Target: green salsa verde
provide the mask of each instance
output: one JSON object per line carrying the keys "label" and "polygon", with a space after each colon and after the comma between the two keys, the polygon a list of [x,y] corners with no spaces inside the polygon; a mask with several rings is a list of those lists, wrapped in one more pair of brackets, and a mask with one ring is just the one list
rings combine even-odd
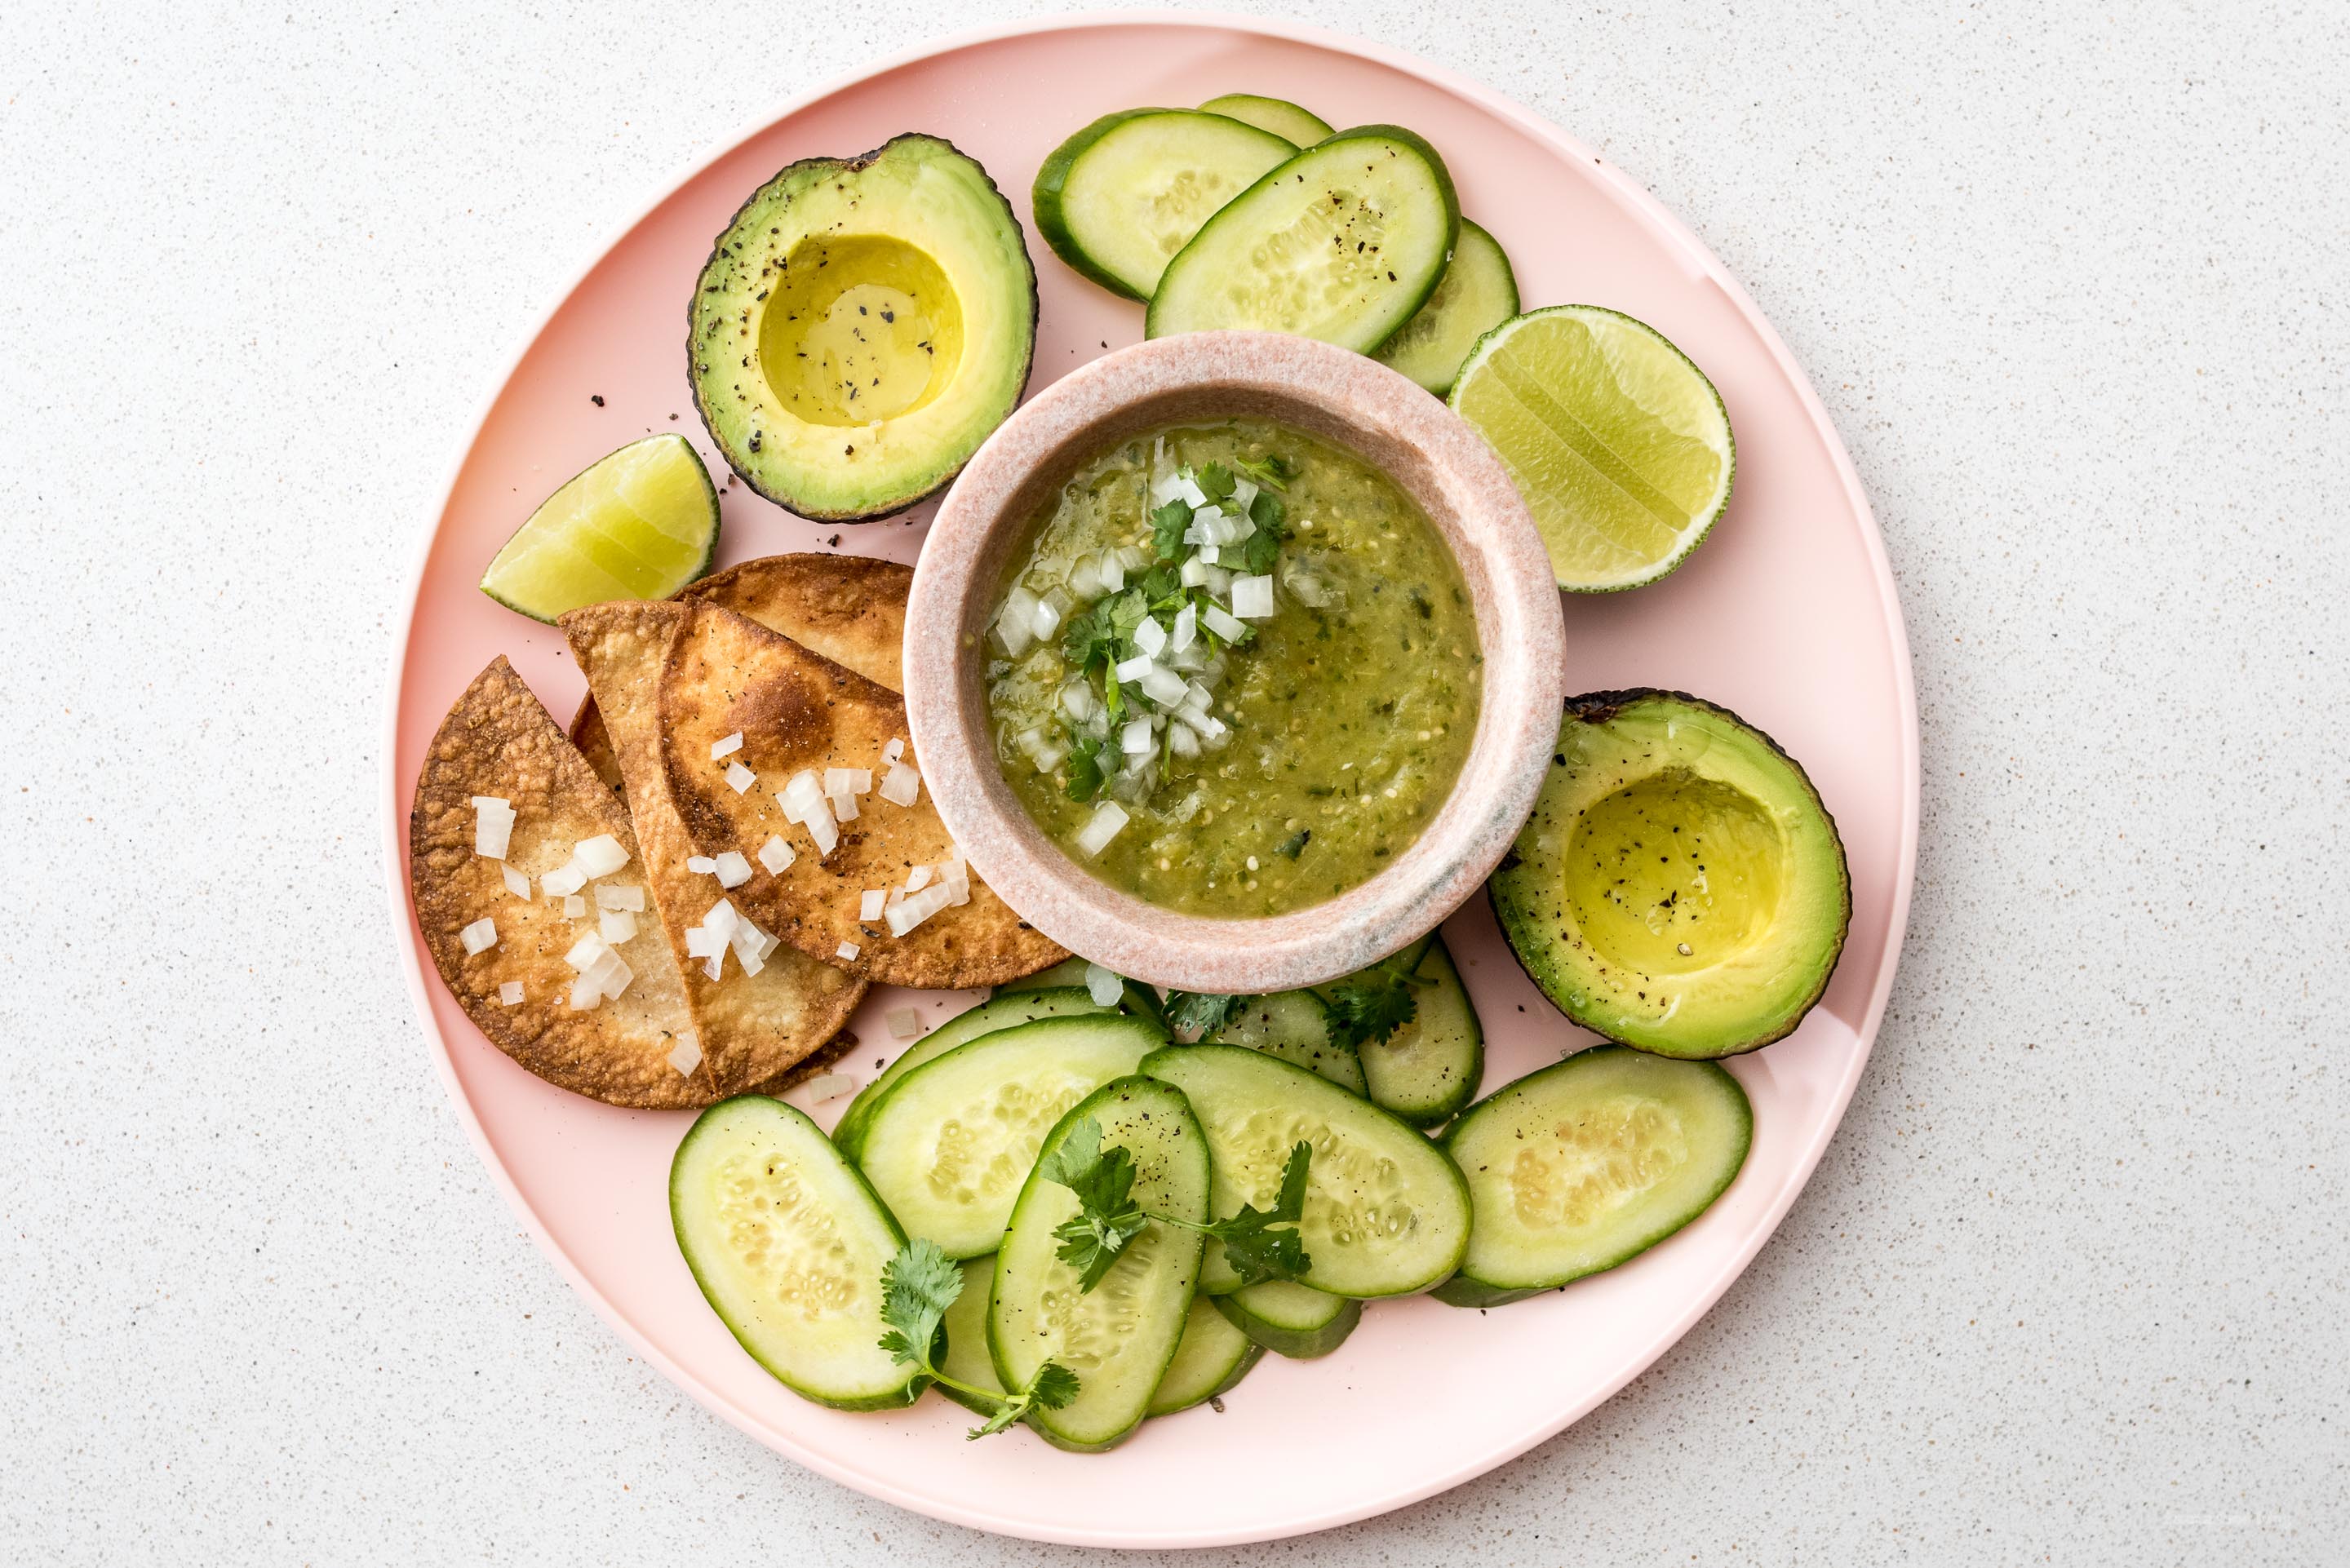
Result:
{"label": "green salsa verde", "polygon": [[1387,476],[1341,448],[1267,421],[1237,420],[1123,441],[1082,464],[1040,510],[999,587],[988,643],[988,702],[1001,769],[1017,798],[1045,834],[1106,882],[1160,907],[1213,918],[1261,918],[1310,907],[1368,880],[1419,836],[1451,792],[1474,736],[1482,670],[1473,614],[1460,568],[1429,519]]}

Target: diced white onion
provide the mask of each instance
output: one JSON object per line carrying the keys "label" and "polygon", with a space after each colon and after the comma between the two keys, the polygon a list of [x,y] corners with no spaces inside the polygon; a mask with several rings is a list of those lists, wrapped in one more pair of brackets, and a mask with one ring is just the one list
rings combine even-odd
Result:
{"label": "diced white onion", "polygon": [[585,918],[588,911],[588,898],[580,895],[573,894],[563,898],[563,911],[566,917],[574,920]]}
{"label": "diced white onion", "polygon": [[646,909],[646,895],[644,887],[599,884],[594,890],[597,906],[599,909],[640,912]]}
{"label": "diced white onion", "polygon": [[1115,593],[1122,591],[1126,585],[1127,565],[1123,552],[1112,548],[1102,553],[1098,568],[1098,576],[1104,593]]}
{"label": "diced white onion", "polygon": [[549,898],[560,898],[577,893],[588,881],[588,874],[580,867],[575,856],[575,859],[554,871],[544,874],[540,879],[540,887],[543,893]]}
{"label": "diced white onion", "polygon": [[880,919],[888,903],[889,892],[887,888],[865,889],[860,896],[859,919],[861,922],[872,922]]}
{"label": "diced white onion", "polygon": [[638,929],[635,914],[625,910],[604,910],[598,917],[598,933],[607,943],[616,945],[634,939]]}
{"label": "diced white onion", "polygon": [[599,835],[579,842],[575,846],[572,861],[591,880],[611,875],[628,863],[630,855],[612,835]]}
{"label": "diced white onion", "polygon": [[713,933],[722,942],[730,939],[740,922],[741,918],[729,900],[722,898],[704,913],[702,927]]}
{"label": "diced white onion", "polygon": [[893,737],[884,743],[881,754],[884,763],[896,762],[901,758],[906,749],[905,739]]}
{"label": "diced white onion", "polygon": [[779,874],[789,867],[795,858],[795,853],[780,836],[771,836],[756,855],[760,864],[771,874]]}
{"label": "diced white onion", "polygon": [[729,764],[725,775],[726,781],[738,795],[745,793],[755,784],[757,774],[737,761]]}
{"label": "diced white onion", "polygon": [[1180,652],[1191,648],[1196,637],[1197,622],[1196,608],[1187,602],[1184,607],[1176,616],[1170,638],[1170,646],[1173,651]]}
{"label": "diced white onion", "polygon": [[827,1102],[849,1093],[856,1085],[855,1080],[846,1075],[836,1073],[826,1073],[808,1080],[806,1087],[812,1100],[818,1103]]}
{"label": "diced white onion", "polygon": [[1147,718],[1137,718],[1124,726],[1121,736],[1121,752],[1128,755],[1138,755],[1150,752],[1153,748],[1151,727]]}
{"label": "diced white onion", "polygon": [[1189,758],[1199,754],[1200,747],[1197,732],[1189,725],[1180,722],[1170,725],[1169,732],[1169,743],[1170,751],[1177,756]]}
{"label": "diced white onion", "polygon": [[836,957],[844,961],[856,961],[861,951],[860,944],[844,940],[837,946]]}
{"label": "diced white onion", "polygon": [[633,971],[620,956],[608,949],[605,953],[581,978],[595,981],[606,999],[616,999],[625,992],[633,978]]}
{"label": "diced white onion", "polygon": [[476,796],[471,798],[476,811],[474,848],[477,856],[503,860],[507,852],[515,815],[509,801],[503,797]]}
{"label": "diced white onion", "polygon": [[532,898],[531,880],[510,865],[503,865],[501,869],[504,887],[514,897],[527,901]]}
{"label": "diced white onion", "polygon": [[574,978],[569,992],[569,1005],[576,1010],[588,1010],[598,1006],[603,999],[603,992],[600,982],[592,975],[582,973]]}
{"label": "diced white onion", "polygon": [[746,919],[740,921],[734,929],[729,943],[747,976],[755,976],[764,969],[766,957],[773,950],[776,941]]}
{"label": "diced white onion", "polygon": [[886,1016],[892,1036],[901,1040],[913,1040],[921,1033],[919,1012],[911,1007],[902,1007],[892,1011]]}
{"label": "diced white onion", "polygon": [[1196,510],[1207,504],[1207,498],[1189,471],[1179,471],[1176,479],[1176,493],[1181,496],[1189,505]]}
{"label": "diced white onion", "polygon": [[1182,700],[1189,688],[1181,676],[1170,670],[1155,668],[1144,676],[1140,683],[1144,694],[1163,706],[1171,706]]}
{"label": "diced white onion", "polygon": [[1219,606],[1211,603],[1206,608],[1201,618],[1208,630],[1228,642],[1238,640],[1246,634],[1246,627]]}
{"label": "diced white onion", "polygon": [[748,881],[753,873],[748,860],[737,851],[728,851],[715,857],[715,877],[722,888],[730,889]]}
{"label": "diced white onion", "polygon": [[498,940],[494,921],[491,918],[485,917],[463,927],[459,933],[464,950],[468,956],[477,954],[495,945]]}
{"label": "diced white onion", "polygon": [[598,933],[590,932],[582,936],[566,955],[566,961],[576,971],[584,972],[591,969],[603,955],[609,950],[608,946]]}
{"label": "diced white onion", "polygon": [[861,814],[855,793],[845,789],[838,793],[828,796],[831,813],[837,822],[847,822],[856,820]]}
{"label": "diced white onion", "polygon": [[726,941],[702,926],[693,926],[685,930],[686,948],[689,957],[705,959],[723,950]]}
{"label": "diced white onion", "polygon": [[804,823],[816,845],[820,858],[829,854],[837,844],[838,835],[834,818],[827,808],[820,807],[806,817]]}
{"label": "diced white onion", "polygon": [[702,1052],[696,1033],[689,1029],[680,1033],[672,1048],[665,1059],[682,1076],[691,1076],[702,1060]]}
{"label": "diced white onion", "polygon": [[1136,646],[1146,658],[1155,659],[1168,644],[1168,631],[1154,618],[1147,617],[1135,626],[1133,637]]}
{"label": "diced white onion", "polygon": [[713,982],[723,980],[726,946],[722,943],[717,946],[705,961],[704,971],[707,978]]}
{"label": "diced white onion", "polygon": [[1100,574],[1100,562],[1097,556],[1080,556],[1072,570],[1068,581],[1070,591],[1079,598],[1089,601],[1100,597],[1103,590]]}
{"label": "diced white onion", "polygon": [[1097,855],[1128,822],[1128,815],[1116,802],[1104,802],[1077,835],[1077,844],[1087,857]]}
{"label": "diced white onion", "polygon": [[1005,602],[996,619],[993,632],[1005,651],[1016,659],[1035,641],[1035,627],[1036,613],[1043,602],[1024,587],[1015,585],[1007,595]]}
{"label": "diced white onion", "polygon": [[1228,504],[1235,515],[1248,517],[1252,515],[1253,501],[1260,492],[1260,487],[1252,480],[1243,478],[1236,480],[1233,493]]}
{"label": "diced white onion", "polygon": [[1274,579],[1268,575],[1237,576],[1232,585],[1232,606],[1234,616],[1245,619],[1263,619],[1274,614]]}
{"label": "diced white onion", "polygon": [[743,734],[739,731],[712,743],[710,753],[712,761],[722,760],[741,749],[743,742]]}
{"label": "diced white onion", "polygon": [[1082,722],[1092,716],[1101,705],[1088,682],[1080,678],[1072,680],[1066,684],[1060,692],[1060,705],[1073,722]]}
{"label": "diced white onion", "polygon": [[1221,561],[1221,547],[1211,543],[1198,546],[1195,558],[1205,566],[1218,566]]}
{"label": "diced white onion", "polygon": [[886,911],[886,923],[893,935],[901,937],[948,906],[950,900],[947,889],[942,886],[933,886],[909,897]]}
{"label": "diced white onion", "polygon": [[933,867],[927,865],[920,865],[913,867],[902,888],[903,892],[911,893],[919,891],[930,884],[933,877]]}
{"label": "diced white onion", "polygon": [[500,983],[499,993],[501,1003],[509,1007],[519,1004],[524,999],[524,983],[518,981],[510,981]]}
{"label": "diced white onion", "polygon": [[900,760],[892,763],[879,787],[879,793],[884,799],[901,806],[912,806],[919,796],[920,775],[917,770]]}
{"label": "diced white onion", "polygon": [[824,790],[813,770],[802,770],[789,780],[784,791],[779,792],[777,798],[792,819],[797,820],[824,803]]}
{"label": "diced white onion", "polygon": [[1139,654],[1134,657],[1119,662],[1115,667],[1116,679],[1121,682],[1139,681],[1156,666],[1151,657],[1146,654]]}
{"label": "diced white onion", "polygon": [[1187,722],[1198,731],[1203,741],[1213,742],[1226,734],[1226,726],[1211,714],[1202,711],[1187,714]]}
{"label": "diced white onion", "polygon": [[687,868],[691,873],[701,875],[713,875],[717,868],[717,862],[713,857],[699,856],[690,856],[687,861]]}
{"label": "diced white onion", "polygon": [[1085,974],[1085,981],[1088,993],[1096,1003],[1106,1007],[1116,1004],[1123,995],[1123,981],[1119,976],[1102,964],[1088,962]]}

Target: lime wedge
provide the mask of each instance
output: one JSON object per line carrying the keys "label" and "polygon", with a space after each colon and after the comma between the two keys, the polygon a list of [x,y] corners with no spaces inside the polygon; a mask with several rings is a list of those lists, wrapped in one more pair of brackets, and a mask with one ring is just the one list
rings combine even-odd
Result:
{"label": "lime wedge", "polygon": [[519,612],[550,624],[567,610],[612,599],[664,599],[708,571],[714,556],[720,525],[719,500],[698,452],[683,436],[664,433],[623,446],[573,478],[544,502],[492,560],[479,586],[486,595]]}
{"label": "lime wedge", "polygon": [[1561,588],[1600,593],[1638,587],[1668,576],[1694,549],[1726,507],[1734,472],[1734,441],[1722,401],[1707,378],[1667,339],[1637,319],[1602,307],[1566,305],[1520,315],[1488,332],[1470,352],[1448,400],[1451,408],[1486,436],[1512,473],[1546,544]]}

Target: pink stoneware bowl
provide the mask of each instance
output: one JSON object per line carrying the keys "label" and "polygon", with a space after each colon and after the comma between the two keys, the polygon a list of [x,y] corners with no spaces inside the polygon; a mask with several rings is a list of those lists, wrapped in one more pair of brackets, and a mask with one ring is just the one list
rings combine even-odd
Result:
{"label": "pink stoneware bowl", "polygon": [[[1551,565],[1521,497],[1488,443],[1446,407],[1403,376],[1357,354],[1308,339],[1261,332],[1206,332],[1150,340],[1108,354],[1055,381],[1005,422],[971,461],[937,514],[917,566],[906,625],[905,692],[913,743],[937,809],[976,869],[1017,912],[1055,940],[1124,974],[1178,990],[1260,993],[1315,984],[1371,964],[1432,929],[1471,896],[1500,860],[1525,819],[1554,750],[1564,693],[1564,626]],[[1004,783],[984,701],[985,637],[1008,563],[1026,544],[1033,518],[1076,465],[1118,440],[1171,424],[1238,417],[1264,418],[1346,447],[1390,477],[1428,515],[1460,564],[1471,599],[1483,660],[1480,713],[1471,748],[1451,794],[1419,840],[1378,876],[1326,901],[1281,916],[1229,920],[1176,913],[1107,886],[1040,831]]]}

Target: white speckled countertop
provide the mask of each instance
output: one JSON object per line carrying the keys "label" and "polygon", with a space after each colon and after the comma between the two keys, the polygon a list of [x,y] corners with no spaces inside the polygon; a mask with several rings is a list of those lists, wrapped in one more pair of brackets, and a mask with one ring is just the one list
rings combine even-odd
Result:
{"label": "white speckled countertop", "polygon": [[[1743,278],[1814,379],[1872,495],[1904,595],[1925,726],[1925,819],[1908,949],[1874,1061],[1826,1161],[1775,1241],[1701,1326],[1618,1398],[1522,1461],[1399,1515],[1244,1555],[1305,1563],[2337,1563],[2350,1532],[2350,904],[2334,884],[2350,860],[2350,158],[2343,134],[2350,13],[2340,6],[1357,4],[1292,8],[1465,71],[1559,120],[1656,192]],[[383,916],[375,787],[389,628],[450,452],[512,347],[608,231],[761,108],[934,30],[935,7],[843,0],[826,5],[258,7],[23,6],[0,20],[0,1020],[16,1085],[0,1103],[0,1563],[1064,1563],[1085,1553],[995,1541],[901,1513],[804,1473],[702,1411],[627,1353],[526,1238],[468,1147],[411,1018]],[[1050,7],[976,4],[969,21]]]}

